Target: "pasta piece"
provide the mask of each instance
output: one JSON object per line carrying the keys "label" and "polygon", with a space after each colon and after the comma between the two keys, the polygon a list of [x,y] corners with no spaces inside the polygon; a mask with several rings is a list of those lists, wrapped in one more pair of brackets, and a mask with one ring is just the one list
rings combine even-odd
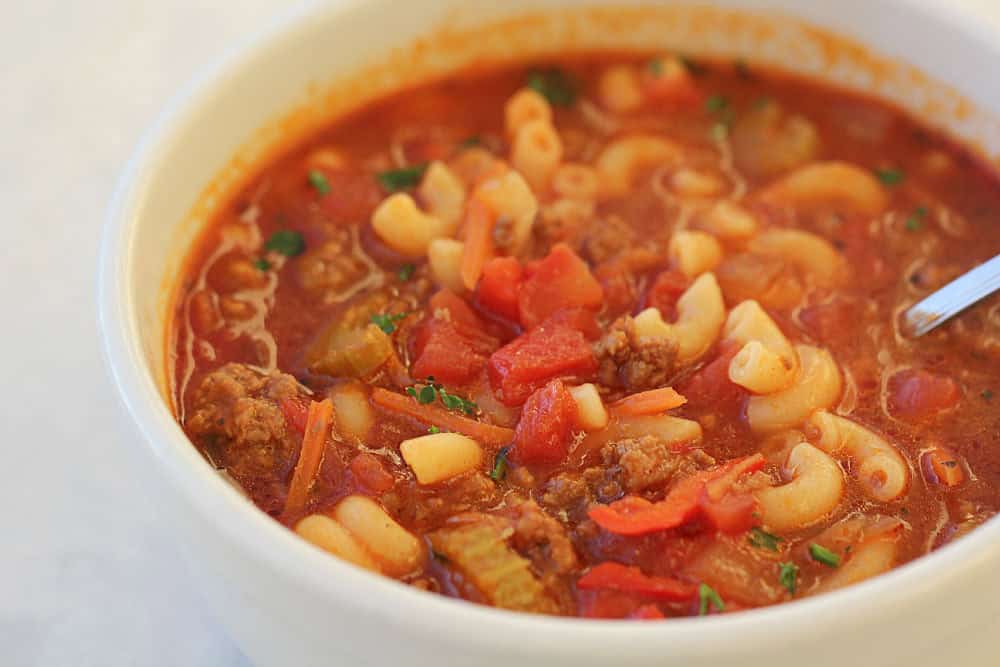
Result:
{"label": "pasta piece", "polygon": [[563,148],[561,139],[550,121],[534,120],[523,124],[517,129],[511,151],[511,164],[515,170],[521,173],[529,184],[537,191],[546,190],[555,171],[562,160]]}
{"label": "pasta piece", "polygon": [[635,135],[615,140],[606,146],[598,157],[595,166],[602,179],[602,186],[608,196],[619,196],[627,193],[641,170],[654,168],[663,165],[676,165],[682,161],[684,152],[677,144],[661,137],[653,135]]}
{"label": "pasta piece", "polygon": [[862,517],[848,519],[833,526],[818,537],[817,541],[839,554],[843,554],[841,565],[820,583],[815,592],[825,592],[858,583],[892,569],[896,563],[899,538],[905,528],[904,524],[897,519],[885,517]]}
{"label": "pasta piece", "polygon": [[673,264],[688,278],[694,278],[702,274],[715,269],[721,261],[723,256],[723,249],[717,240],[711,235],[701,231],[685,230],[675,232],[668,247],[668,254]]}
{"label": "pasta piece", "polygon": [[698,199],[717,197],[722,194],[726,187],[726,183],[716,175],[686,167],[678,170],[671,175],[670,184],[672,191],[681,198]]}
{"label": "pasta piece", "polygon": [[387,575],[396,577],[405,575],[415,571],[423,560],[424,550],[420,541],[399,524],[378,504],[370,498],[359,495],[352,495],[342,500],[333,511],[333,518],[353,536],[381,566],[381,570]]}
{"label": "pasta piece", "polygon": [[602,106],[610,111],[617,113],[628,113],[636,110],[643,105],[644,98],[639,75],[635,68],[627,65],[616,65],[607,68],[603,71],[598,82],[598,98]]}
{"label": "pasta piece", "polygon": [[837,210],[873,217],[880,215],[888,206],[889,198],[882,185],[869,171],[846,162],[833,161],[808,164],[789,173],[763,190],[759,196],[762,201],[778,205],[785,205],[802,211],[823,207],[832,207]]}
{"label": "pasta piece", "polygon": [[741,344],[742,348],[732,360],[729,367],[729,377],[732,382],[758,394],[768,394],[788,388],[794,381],[799,367],[799,361],[794,349],[785,336],[770,317],[756,301],[750,300],[741,303],[730,312],[723,330],[723,339]]}
{"label": "pasta piece", "polygon": [[642,415],[640,416],[614,416],[606,428],[588,435],[583,444],[584,449],[597,448],[607,443],[630,438],[640,438],[644,436],[651,436],[667,444],[675,444],[686,443],[695,444],[701,441],[703,434],[702,427],[697,421],[665,415]]}
{"label": "pasta piece", "polygon": [[403,193],[397,193],[385,199],[376,209],[372,217],[372,227],[383,242],[397,252],[409,258],[420,258],[426,255],[431,240],[447,236],[447,226],[435,216],[425,213],[418,208],[416,203],[410,195]]}
{"label": "pasta piece", "polygon": [[788,455],[782,471],[791,478],[790,482],[781,486],[764,488],[755,493],[760,513],[765,526],[776,532],[792,531],[808,527],[822,520],[835,510],[843,497],[844,489],[843,473],[836,461],[817,447],[802,441],[800,436],[800,443],[794,446]]}
{"label": "pasta piece", "polygon": [[806,420],[814,411],[827,409],[835,404],[841,394],[842,382],[840,370],[827,350],[805,345],[796,345],[795,350],[801,366],[794,383],[785,390],[762,396],[751,396],[748,400],[746,413],[751,429],[756,432],[771,432],[795,428]]}
{"label": "pasta piece", "polygon": [[855,461],[857,477],[868,496],[880,502],[888,502],[900,498],[908,489],[910,478],[910,468],[900,453],[882,437],[851,420],[820,410],[810,418],[809,423],[819,431],[818,447],[835,456],[849,456]]}
{"label": "pasta piece", "polygon": [[667,338],[676,343],[678,351],[677,358],[680,364],[690,363],[708,351],[715,342],[723,326],[726,316],[724,302],[717,281],[712,273],[704,273],[682,295],[677,303],[678,319],[673,325],[664,322],[659,311],[654,308],[648,308],[635,316],[634,323],[638,335],[643,338]]}
{"label": "pasta piece", "polygon": [[510,254],[517,254],[529,240],[538,209],[537,199],[523,176],[514,170],[508,170],[501,176],[487,180],[476,189],[476,196],[483,201],[497,218],[510,220],[509,247],[504,249]]}
{"label": "pasta piece", "polygon": [[608,412],[594,384],[588,383],[568,389],[576,404],[578,413],[577,417],[580,427],[587,431],[597,431],[606,427],[609,420]]}
{"label": "pasta piece", "polygon": [[427,211],[442,222],[441,234],[447,236],[453,236],[457,231],[462,215],[466,194],[465,184],[445,164],[439,161],[434,161],[428,167],[417,192]]}
{"label": "pasta piece", "polygon": [[346,561],[374,572],[381,572],[380,568],[368,553],[346,529],[333,519],[321,514],[313,514],[299,521],[295,528],[295,532],[310,543]]}
{"label": "pasta piece", "polygon": [[457,294],[461,294],[465,289],[461,274],[461,264],[464,251],[464,243],[453,239],[435,239],[428,245],[428,258],[431,274],[436,283],[448,289]]}
{"label": "pasta piece", "polygon": [[792,229],[773,229],[760,234],[749,245],[751,252],[760,255],[779,258],[799,271],[802,275],[810,277],[819,287],[834,287],[845,277],[846,267],[843,258],[831,244],[820,236],[804,231]]}
{"label": "pasta piece", "polygon": [[758,225],[756,218],[741,205],[728,201],[720,201],[701,216],[698,221],[698,226],[720,239],[737,241],[750,239],[757,233]]}
{"label": "pasta piece", "polygon": [[466,436],[456,433],[436,433],[405,440],[400,445],[400,451],[405,461],[414,472],[418,482],[422,485],[434,484],[476,469],[482,463],[482,449],[478,442]]}
{"label": "pasta piece", "polygon": [[564,163],[557,168],[552,178],[552,189],[558,195],[569,200],[589,201],[597,198],[599,189],[599,180],[597,172],[590,166],[574,163]]}
{"label": "pasta piece", "polygon": [[543,121],[551,124],[553,117],[551,106],[541,94],[530,88],[523,88],[513,95],[507,102],[504,109],[506,133],[510,136],[514,136],[523,125],[535,121]]}

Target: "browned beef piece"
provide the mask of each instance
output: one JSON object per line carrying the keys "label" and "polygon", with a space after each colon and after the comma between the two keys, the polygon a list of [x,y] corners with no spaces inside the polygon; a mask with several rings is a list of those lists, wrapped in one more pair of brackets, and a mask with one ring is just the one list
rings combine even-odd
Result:
{"label": "browned beef piece", "polygon": [[677,351],[676,344],[670,341],[643,339],[636,332],[633,317],[625,316],[615,321],[604,336],[595,344],[594,351],[599,363],[599,378],[602,384],[611,387],[622,387],[632,392],[666,386],[677,371],[676,363]]}
{"label": "browned beef piece", "polygon": [[602,457],[608,470],[619,470],[623,488],[632,493],[651,487],[665,484],[679,473],[683,476],[693,471],[713,464],[715,460],[700,450],[681,453],[672,451],[669,445],[655,437],[646,435],[639,438],[632,438],[610,443],[602,449]]}
{"label": "browned beef piece", "polygon": [[215,464],[223,468],[247,490],[256,501],[265,501],[270,506],[265,509],[276,509],[284,493],[285,480],[294,464],[301,436],[289,430],[279,404],[279,400],[304,395],[302,388],[292,376],[282,373],[262,374],[244,364],[230,363],[205,376],[194,390],[189,412],[184,425],[189,434]]}

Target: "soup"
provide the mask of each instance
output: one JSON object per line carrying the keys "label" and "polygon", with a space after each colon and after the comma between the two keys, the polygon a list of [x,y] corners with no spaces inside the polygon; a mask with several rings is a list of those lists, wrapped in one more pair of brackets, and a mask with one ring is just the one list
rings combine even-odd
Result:
{"label": "soup", "polygon": [[467,72],[395,95],[338,122],[260,171],[240,195],[223,204],[188,258],[172,328],[173,376],[179,421],[203,455],[260,508],[313,544],[349,562],[429,591],[512,610],[584,617],[652,619],[731,612],[817,594],[870,578],[956,539],[994,515],[1000,505],[999,398],[1000,305],[987,300],[919,341],[903,336],[898,318],[903,308],[1000,250],[1000,232],[990,222],[1000,203],[997,175],[962,149],[881,102],[748,65],[622,54]]}

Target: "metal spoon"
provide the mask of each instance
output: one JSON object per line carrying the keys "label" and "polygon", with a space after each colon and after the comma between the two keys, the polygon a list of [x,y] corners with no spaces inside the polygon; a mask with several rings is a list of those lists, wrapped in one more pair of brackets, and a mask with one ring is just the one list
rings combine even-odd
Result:
{"label": "metal spoon", "polygon": [[1000,289],[1000,254],[965,273],[909,308],[902,314],[901,327],[905,336],[916,337],[924,335],[963,310]]}

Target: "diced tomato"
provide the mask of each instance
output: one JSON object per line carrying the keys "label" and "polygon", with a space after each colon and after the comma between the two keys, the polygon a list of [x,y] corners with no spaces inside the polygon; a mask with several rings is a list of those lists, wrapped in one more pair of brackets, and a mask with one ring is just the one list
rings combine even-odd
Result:
{"label": "diced tomato", "polygon": [[851,336],[857,308],[853,302],[838,298],[824,303],[807,306],[799,311],[799,319],[810,335],[820,342],[831,343],[841,337]]}
{"label": "diced tomato", "polygon": [[602,303],[603,290],[591,273],[586,263],[564,244],[557,244],[537,266],[533,267],[521,286],[518,296],[519,320],[526,329],[536,326],[560,309],[574,306],[599,309]]}
{"label": "diced tomato", "polygon": [[564,326],[579,331],[589,340],[595,340],[601,336],[602,331],[593,310],[578,307],[561,309],[546,320],[545,326]]}
{"label": "diced tomato", "polygon": [[[587,514],[600,526],[611,533],[629,536],[643,535],[677,527],[704,516],[716,529],[728,532],[736,526],[742,525],[744,520],[741,512],[749,507],[729,496],[729,488],[740,475],[761,469],[766,461],[758,454],[747,458],[732,461],[712,470],[699,472],[686,478],[674,486],[663,500],[654,503],[637,496],[628,496],[609,505],[593,506]],[[750,505],[746,516],[752,518],[754,506]]]}
{"label": "diced tomato", "polygon": [[644,306],[658,309],[665,319],[674,319],[676,312],[676,304],[680,297],[689,286],[690,282],[686,276],[678,271],[668,270],[659,273],[647,291]]}
{"label": "diced tomato", "polygon": [[421,379],[432,376],[438,381],[448,384],[463,384],[472,380],[484,367],[488,358],[499,346],[499,341],[485,330],[485,324],[461,298],[445,289],[432,296],[429,302],[429,314],[416,328],[411,338],[411,355],[414,360],[410,370],[412,377]]}
{"label": "diced tomato", "polygon": [[476,298],[479,304],[485,309],[513,322],[517,322],[519,316],[518,293],[522,278],[522,267],[516,258],[510,257],[497,257],[488,261],[484,266],[477,289]]}
{"label": "diced tomato", "polygon": [[344,224],[367,220],[383,197],[377,184],[369,173],[350,171],[322,171],[330,188],[328,193],[322,196],[319,203],[321,211],[334,222]]}
{"label": "diced tomato", "polygon": [[491,386],[501,401],[510,406],[520,405],[537,389],[554,378],[568,378],[587,379],[597,371],[597,363],[590,345],[581,332],[563,324],[544,323],[520,336],[494,353],[489,360],[488,369]]}
{"label": "diced tomato", "polygon": [[647,604],[639,607],[627,617],[634,620],[661,620],[665,618],[665,616],[657,606],[653,604]]}
{"label": "diced tomato", "polygon": [[672,578],[647,576],[637,567],[630,567],[616,562],[604,562],[593,567],[577,581],[577,589],[582,590],[612,590],[637,595],[649,599],[668,601],[683,601],[693,598],[695,591],[694,586]]}
{"label": "diced tomato", "polygon": [[686,65],[678,59],[673,57],[657,58],[644,69],[642,80],[643,93],[647,101],[654,104],[673,106],[694,106],[700,103],[702,94]]}
{"label": "diced tomato", "polygon": [[284,398],[279,401],[279,406],[285,419],[286,424],[300,434],[305,432],[306,425],[308,416],[309,404],[308,400],[296,398]]}
{"label": "diced tomato", "polygon": [[[742,404],[742,400],[748,393],[729,379],[729,367],[732,360],[742,347],[736,343],[725,343],[720,346],[718,354],[715,359],[710,362],[688,379],[678,390],[692,406],[705,407],[712,407],[720,411],[734,410]],[[726,407],[730,410],[721,410]]]}
{"label": "diced tomato", "polygon": [[566,456],[577,412],[576,403],[562,382],[557,379],[550,382],[530,396],[524,405],[515,432],[514,446],[511,455],[512,460],[519,463],[557,463],[563,461]]}
{"label": "diced tomato", "polygon": [[909,369],[895,374],[889,381],[890,398],[889,403],[890,411],[897,416],[913,420],[920,420],[930,418],[940,412],[955,407],[961,398],[961,388],[951,377],[936,375],[922,369]]}
{"label": "diced tomato", "polygon": [[387,471],[379,459],[370,453],[362,452],[353,458],[350,464],[350,469],[356,481],[372,492],[380,494],[390,490],[394,485],[395,481],[391,473]]}

